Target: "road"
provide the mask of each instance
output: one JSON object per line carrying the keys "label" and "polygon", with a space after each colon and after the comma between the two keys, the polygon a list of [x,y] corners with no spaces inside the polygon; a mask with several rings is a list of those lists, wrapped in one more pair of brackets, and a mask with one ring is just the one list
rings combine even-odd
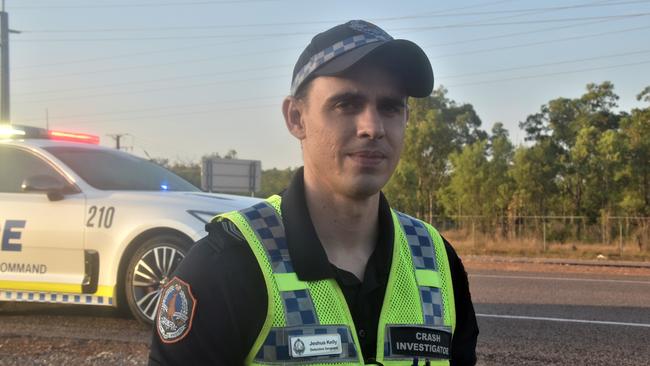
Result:
{"label": "road", "polygon": [[[650,365],[650,269],[616,269],[597,267],[495,263],[472,259],[465,261],[470,278],[470,285],[481,331],[478,347],[479,365]],[[105,308],[34,304],[3,304],[0,310],[0,365],[105,364],[145,365],[150,333],[149,329],[132,320],[122,318],[114,311]]]}
{"label": "road", "polygon": [[627,270],[633,273],[619,273],[625,271],[600,268],[563,268],[563,266],[519,265],[515,268],[498,269],[502,264],[487,266],[481,263],[467,262],[470,285],[481,332],[478,345],[479,365],[650,365],[650,270]]}

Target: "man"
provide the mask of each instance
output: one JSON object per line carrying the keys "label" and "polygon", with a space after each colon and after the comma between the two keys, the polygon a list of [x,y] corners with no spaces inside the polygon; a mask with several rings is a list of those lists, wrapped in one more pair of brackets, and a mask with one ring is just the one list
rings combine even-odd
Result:
{"label": "man", "polygon": [[402,149],[408,112],[407,97],[427,97],[433,89],[433,72],[424,51],[408,40],[395,40],[374,24],[354,20],[316,35],[301,55],[294,69],[290,96],[285,99],[282,108],[288,131],[300,141],[304,162],[286,191],[248,209],[219,216],[206,226],[209,235],[194,246],[161,295],[150,356],[150,364],[205,364],[226,365],[259,364],[293,364],[474,365],[478,330],[464,269],[454,250],[430,225],[392,210],[381,191],[396,167]]}

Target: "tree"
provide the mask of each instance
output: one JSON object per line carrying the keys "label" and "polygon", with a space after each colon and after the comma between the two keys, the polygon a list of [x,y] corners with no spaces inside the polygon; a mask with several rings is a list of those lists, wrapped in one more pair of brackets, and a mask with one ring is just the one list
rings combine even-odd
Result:
{"label": "tree", "polygon": [[[621,122],[621,132],[627,146],[627,162],[624,174],[628,177],[629,181],[623,189],[621,206],[625,213],[629,215],[650,216],[650,106],[642,109],[635,108],[630,115],[625,117]],[[650,103],[650,86],[648,86],[637,96],[637,100]]]}
{"label": "tree", "polygon": [[483,215],[487,213],[491,204],[490,204],[486,194],[487,186],[485,183],[489,178],[489,171],[488,162],[486,157],[488,141],[484,140],[465,146],[461,152],[455,152],[450,155],[451,169],[450,180],[448,185],[440,190],[441,200],[445,207],[447,212],[453,212],[457,215]]}
{"label": "tree", "polygon": [[442,207],[438,201],[437,192],[446,185],[449,177],[449,154],[455,151],[460,151],[464,145],[486,139],[487,134],[480,129],[481,121],[471,105],[467,104],[458,105],[446,96],[447,90],[440,86],[429,98],[409,99],[409,121],[406,128],[404,148],[401,159],[393,176],[384,191],[394,207],[431,221],[435,213],[443,213]]}
{"label": "tree", "polygon": [[258,194],[258,196],[263,197],[268,197],[274,194],[277,194],[283,191],[289,184],[291,180],[297,169],[288,168],[281,170],[276,168],[272,168],[274,169],[263,170],[261,180],[261,190]]}

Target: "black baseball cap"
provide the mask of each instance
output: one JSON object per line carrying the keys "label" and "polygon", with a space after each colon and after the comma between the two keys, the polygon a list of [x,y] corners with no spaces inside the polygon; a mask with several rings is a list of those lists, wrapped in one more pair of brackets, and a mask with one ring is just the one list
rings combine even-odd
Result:
{"label": "black baseball cap", "polygon": [[316,35],[302,53],[294,67],[290,94],[295,95],[298,90],[309,81],[318,76],[337,76],[362,60],[376,62],[400,78],[408,95],[414,97],[425,97],[431,94],[434,80],[432,68],[428,58],[422,49],[411,41],[400,39],[395,39],[382,29],[371,23],[361,20],[353,20],[346,23],[336,26]]}

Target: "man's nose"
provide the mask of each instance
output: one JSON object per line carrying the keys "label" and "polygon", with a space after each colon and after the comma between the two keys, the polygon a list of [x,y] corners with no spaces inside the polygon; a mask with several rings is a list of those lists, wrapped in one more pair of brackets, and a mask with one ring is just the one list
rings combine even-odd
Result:
{"label": "man's nose", "polygon": [[384,123],[381,115],[373,105],[368,105],[358,117],[357,122],[357,136],[363,138],[367,138],[375,140],[381,139],[385,136]]}

